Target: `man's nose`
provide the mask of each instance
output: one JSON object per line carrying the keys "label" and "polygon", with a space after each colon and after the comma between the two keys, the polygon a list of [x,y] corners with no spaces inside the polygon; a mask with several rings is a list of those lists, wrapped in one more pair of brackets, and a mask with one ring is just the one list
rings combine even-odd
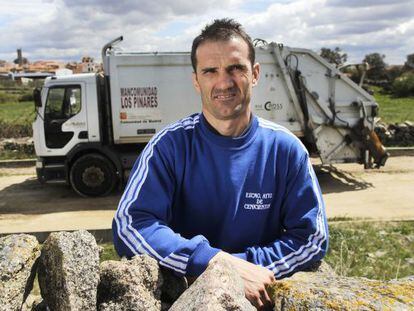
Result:
{"label": "man's nose", "polygon": [[218,80],[216,86],[217,89],[226,90],[233,87],[235,84],[234,80],[231,74],[230,74],[226,71],[221,71],[220,73],[219,71]]}

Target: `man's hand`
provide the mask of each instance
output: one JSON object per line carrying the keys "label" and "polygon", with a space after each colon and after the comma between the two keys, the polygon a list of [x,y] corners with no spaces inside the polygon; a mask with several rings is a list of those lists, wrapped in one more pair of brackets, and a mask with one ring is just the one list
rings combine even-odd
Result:
{"label": "man's hand", "polygon": [[272,284],[275,280],[273,273],[269,270],[263,267],[253,264],[224,252],[220,252],[212,258],[211,262],[220,259],[229,261],[243,279],[244,283],[245,297],[259,310],[267,310],[271,308],[273,303],[266,290],[266,286]]}

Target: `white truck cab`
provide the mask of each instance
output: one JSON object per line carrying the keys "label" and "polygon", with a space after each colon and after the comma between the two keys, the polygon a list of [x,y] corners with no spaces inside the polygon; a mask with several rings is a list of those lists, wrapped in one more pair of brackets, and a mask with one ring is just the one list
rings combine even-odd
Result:
{"label": "white truck cab", "polygon": [[38,115],[33,125],[35,148],[37,156],[41,157],[54,156],[66,156],[71,149],[78,143],[93,142],[100,141],[99,125],[96,121],[98,116],[97,87],[96,79],[96,74],[79,74],[76,75],[47,78],[42,91],[42,106],[38,108]]}

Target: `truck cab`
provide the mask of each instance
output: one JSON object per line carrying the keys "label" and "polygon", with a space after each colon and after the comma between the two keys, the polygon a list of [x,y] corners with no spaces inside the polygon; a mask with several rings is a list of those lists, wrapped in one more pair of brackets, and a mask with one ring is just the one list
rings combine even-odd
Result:
{"label": "truck cab", "polygon": [[77,144],[86,142],[99,141],[100,137],[99,128],[97,122],[91,123],[88,122],[88,116],[97,115],[98,109],[96,92],[97,86],[95,74],[78,74],[80,75],[50,77],[46,79],[44,86],[41,92],[41,106],[37,108],[37,116],[33,125],[33,129],[36,155],[40,157],[55,156],[66,156],[69,151]]}
{"label": "truck cab", "polygon": [[[42,89],[35,98],[36,102],[37,115],[33,125],[33,133],[37,158],[36,167],[37,175],[40,182],[52,181],[70,183],[77,192],[83,195],[96,195],[105,194],[113,190],[115,182],[107,179],[115,180],[118,173],[115,165],[105,154],[102,138],[104,134],[102,131],[99,104],[99,88],[102,78],[95,74],[77,74],[68,76],[57,76],[47,78]],[[94,162],[98,164],[88,164]]]}

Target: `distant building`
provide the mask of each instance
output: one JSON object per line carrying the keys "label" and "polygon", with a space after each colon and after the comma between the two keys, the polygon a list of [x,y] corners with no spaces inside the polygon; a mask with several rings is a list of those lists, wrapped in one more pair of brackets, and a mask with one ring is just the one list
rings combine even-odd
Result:
{"label": "distant building", "polygon": [[55,76],[64,76],[73,74],[73,71],[69,69],[65,68],[61,68],[57,70],[56,70],[55,74],[57,75]]}
{"label": "distant building", "polygon": [[66,64],[66,68],[72,70],[74,74],[75,73],[87,73],[96,72],[100,71],[102,67],[101,64],[95,63],[93,58],[88,56],[84,56],[81,63],[73,62],[68,63]]}
{"label": "distant building", "polygon": [[40,60],[42,61],[36,61],[31,64],[28,65],[27,70],[27,71],[32,72],[38,72],[36,71],[44,72],[48,72],[55,73],[57,69],[65,68],[65,64],[63,62],[47,60],[46,61]]}
{"label": "distant building", "polygon": [[9,73],[15,66],[15,64],[2,60],[0,60],[0,73],[5,74]]}
{"label": "distant building", "polygon": [[98,72],[102,70],[102,65],[94,62],[94,58],[87,56],[82,57],[82,61],[80,63],[76,62],[70,62],[65,64],[64,62],[52,60],[39,60],[31,63],[23,56],[22,49],[17,49],[17,57],[14,61],[14,63],[10,63],[0,59],[0,73],[2,78],[20,79],[23,77],[33,77],[34,79],[38,78],[42,75],[54,74],[65,75],[72,73],[87,73]]}

